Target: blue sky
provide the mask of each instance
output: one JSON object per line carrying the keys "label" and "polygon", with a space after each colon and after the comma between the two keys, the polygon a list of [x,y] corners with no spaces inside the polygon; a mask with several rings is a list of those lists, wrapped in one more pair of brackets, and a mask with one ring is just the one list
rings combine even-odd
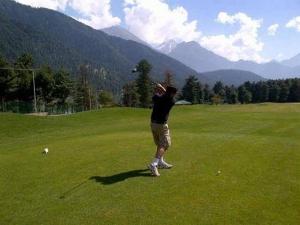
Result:
{"label": "blue sky", "polygon": [[[289,29],[285,27],[286,23],[291,19],[300,15],[300,0],[167,0],[166,2],[173,8],[179,6],[183,6],[188,11],[190,20],[198,20],[198,29],[207,35],[216,35],[221,33],[228,34],[235,31],[236,27],[216,23],[215,20],[219,12],[224,11],[233,14],[239,12],[243,12],[255,19],[263,19],[263,24],[259,31],[259,37],[264,43],[264,48],[262,54],[265,58],[274,59],[282,59],[289,58],[300,53],[300,33],[293,29]],[[121,18],[124,18],[123,5],[123,0],[114,0],[112,3],[112,10],[115,15]],[[275,36],[270,36],[267,31],[268,27],[276,23],[280,24],[278,31]],[[126,27],[126,24],[122,23],[122,26]]]}
{"label": "blue sky", "polygon": [[[168,40],[173,39],[179,41],[197,41],[203,46],[219,54],[232,60],[237,60],[241,59],[250,60],[261,62],[273,59],[279,60],[289,58],[300,53],[300,0],[197,0],[78,0],[16,0],[16,1],[38,7],[45,7],[60,11],[75,18],[84,23],[98,29],[114,25],[121,25],[142,39],[153,45],[157,45]],[[268,29],[271,25],[276,27],[271,36]],[[286,26],[290,21],[290,27]]]}

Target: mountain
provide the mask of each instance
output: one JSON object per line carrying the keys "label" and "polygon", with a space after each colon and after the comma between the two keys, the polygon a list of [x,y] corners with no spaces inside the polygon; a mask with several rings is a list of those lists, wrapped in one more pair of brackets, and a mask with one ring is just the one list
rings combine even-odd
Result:
{"label": "mountain", "polygon": [[214,85],[217,81],[220,81],[227,85],[231,85],[238,86],[248,81],[252,82],[256,82],[265,80],[266,79],[254,73],[248,71],[236,70],[217,70],[219,71],[215,71],[202,73],[203,76],[206,77],[209,82],[210,85]]}
{"label": "mountain", "polygon": [[168,54],[172,52],[174,48],[175,49],[177,47],[178,43],[174,40],[170,40],[168,41],[167,41],[157,46],[156,47],[157,50],[165,54]]}
{"label": "mountain", "polygon": [[281,63],[284,65],[292,67],[295,67],[300,66],[300,54],[299,54],[295,56],[290,59],[282,61]]}
{"label": "mountain", "polygon": [[[22,5],[10,0],[0,0],[0,54],[12,61],[24,53],[31,53],[34,59],[36,68],[46,63],[55,69],[64,68],[76,74],[80,64],[89,64],[93,71],[106,71],[106,75],[103,79],[110,79],[120,90],[120,85],[135,78],[131,72],[132,68],[142,59],[148,60],[153,66],[152,73],[154,79],[162,79],[165,71],[170,70],[175,72],[175,80],[181,84],[187,75],[197,74],[197,72],[172,58],[156,51],[149,47],[130,40],[126,40],[108,35],[102,31],[96,30],[77,21],[59,12],[42,8],[32,8],[28,6]],[[100,75],[96,74],[93,78],[93,84],[98,87],[102,82]]]}
{"label": "mountain", "polygon": [[232,64],[233,63],[228,60],[202,47],[196,42],[183,42],[179,44],[168,54],[172,57],[192,68],[199,72],[210,71],[229,68],[230,68]]}
{"label": "mountain", "polygon": [[290,66],[274,61],[266,63],[259,64],[255,62],[242,60],[235,62],[231,61],[212,52],[202,47],[199,43],[195,42],[184,42],[177,45],[168,55],[192,68],[201,73],[215,70],[232,69],[250,71],[254,73],[269,79],[275,79],[293,77],[300,77],[300,71],[299,67],[291,66],[292,64],[296,64],[298,57],[291,58]]}
{"label": "mountain", "polygon": [[273,61],[266,63],[259,64],[251,61],[245,61],[241,60],[237,62],[234,62],[232,68],[250,71],[263,76],[266,78],[270,79],[274,79],[287,78],[293,75],[292,70],[292,68],[281,64],[279,62]]}
{"label": "mountain", "polygon": [[136,42],[144,45],[148,45],[147,43],[140,39],[136,36],[130,32],[126,29],[121,27],[122,26],[113,26],[111,27],[102,29],[102,31],[109,35],[121,38],[127,40],[135,41]]}

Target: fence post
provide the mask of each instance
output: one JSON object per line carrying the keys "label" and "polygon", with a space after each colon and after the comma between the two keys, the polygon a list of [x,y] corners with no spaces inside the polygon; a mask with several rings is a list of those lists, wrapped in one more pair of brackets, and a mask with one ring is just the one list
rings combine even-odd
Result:
{"label": "fence post", "polygon": [[37,112],[37,102],[36,95],[35,80],[35,73],[33,69],[32,71],[33,81],[33,85],[34,99],[34,108],[36,114]]}

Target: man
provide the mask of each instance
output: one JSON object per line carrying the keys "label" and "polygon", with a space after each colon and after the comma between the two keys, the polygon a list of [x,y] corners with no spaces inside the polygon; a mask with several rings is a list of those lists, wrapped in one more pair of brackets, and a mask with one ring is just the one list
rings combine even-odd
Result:
{"label": "man", "polygon": [[171,144],[171,140],[168,125],[167,123],[170,110],[171,110],[175,103],[174,98],[177,92],[177,89],[173,87],[169,87],[169,86],[165,89],[160,83],[156,87],[155,94],[152,99],[154,104],[152,113],[151,118],[151,128],[155,144],[156,144],[157,148],[155,157],[151,164],[148,167],[154,176],[160,176],[159,171],[158,173],[158,168],[165,169],[169,169],[173,166],[165,162],[163,156],[168,148],[169,148]]}

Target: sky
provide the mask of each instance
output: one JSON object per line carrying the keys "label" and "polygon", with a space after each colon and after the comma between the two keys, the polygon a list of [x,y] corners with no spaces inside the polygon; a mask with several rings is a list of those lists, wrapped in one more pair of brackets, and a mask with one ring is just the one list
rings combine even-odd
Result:
{"label": "sky", "polygon": [[233,61],[242,60],[250,60],[261,63],[273,60],[279,61],[290,58],[300,53],[300,0],[15,0],[18,2],[35,7],[43,7],[59,11],[71,17],[96,29],[100,29],[112,26],[119,25],[127,29],[141,39],[154,46],[170,40],[183,41],[195,41],[206,48]]}

